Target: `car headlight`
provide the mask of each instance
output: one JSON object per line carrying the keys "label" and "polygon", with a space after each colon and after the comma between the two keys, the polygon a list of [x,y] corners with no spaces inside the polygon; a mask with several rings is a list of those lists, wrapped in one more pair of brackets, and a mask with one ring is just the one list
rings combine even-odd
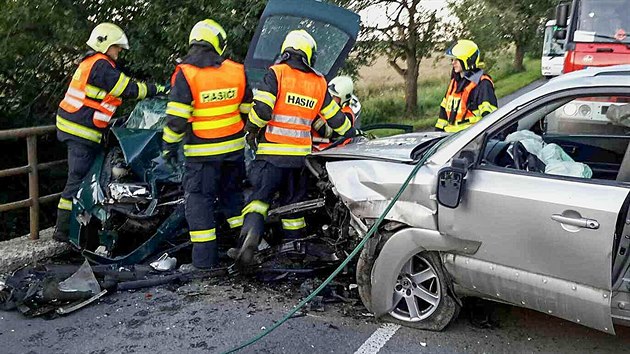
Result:
{"label": "car headlight", "polygon": [[581,106],[580,104],[579,111],[580,115],[585,117],[590,115],[591,113],[591,108],[589,105],[583,104]]}
{"label": "car headlight", "polygon": [[572,116],[576,114],[577,112],[577,105],[576,105],[572,103],[568,103],[563,107],[563,111],[565,115]]}

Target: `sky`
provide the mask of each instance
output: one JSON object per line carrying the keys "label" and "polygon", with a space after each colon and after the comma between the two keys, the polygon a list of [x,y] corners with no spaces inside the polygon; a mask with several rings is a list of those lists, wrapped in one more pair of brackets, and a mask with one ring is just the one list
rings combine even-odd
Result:
{"label": "sky", "polygon": [[[363,23],[370,26],[377,25],[382,26],[387,24],[387,18],[383,14],[383,6],[374,6],[360,12],[361,18]],[[420,5],[429,10],[438,10],[438,14],[447,17],[451,17],[447,7],[447,0],[422,0]]]}

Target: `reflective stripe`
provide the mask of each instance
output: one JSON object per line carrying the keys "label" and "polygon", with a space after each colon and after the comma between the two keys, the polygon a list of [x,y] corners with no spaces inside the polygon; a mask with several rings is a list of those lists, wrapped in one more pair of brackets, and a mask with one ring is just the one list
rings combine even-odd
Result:
{"label": "reflective stripe", "polygon": [[130,78],[125,75],[121,73],[117,82],[110,92],[108,93],[111,95],[117,97],[121,96],[124,91],[130,82]]}
{"label": "reflective stripe", "polygon": [[267,216],[267,212],[269,208],[269,204],[263,202],[259,200],[253,200],[253,201],[246,205],[243,209],[243,215],[245,215],[249,213],[258,213],[262,215],[265,217]]}
{"label": "reflective stripe", "polygon": [[176,143],[182,141],[185,134],[186,133],[183,133],[179,134],[175,132],[167,126],[164,126],[163,133],[163,140],[167,143]]}
{"label": "reflective stripe", "polygon": [[64,101],[68,104],[78,109],[82,107],[83,106],[83,102],[80,100],[66,94],[65,98],[64,96]]}
{"label": "reflective stripe", "polygon": [[56,118],[56,125],[58,129],[69,134],[77,136],[93,142],[100,143],[102,135],[101,133],[97,131],[80,125],[67,120],[57,115]]}
{"label": "reflective stripe", "polygon": [[318,130],[323,127],[326,123],[323,119],[319,118],[313,123],[313,128],[316,130]]}
{"label": "reflective stripe", "polygon": [[166,110],[166,114],[188,119],[192,116],[191,115],[193,108],[191,105],[170,101],[172,102],[168,102]]}
{"label": "reflective stripe", "polygon": [[448,99],[444,98],[443,99],[440,106],[446,109],[447,107],[447,100]]}
{"label": "reflective stripe", "polygon": [[237,123],[241,121],[240,115],[232,117],[207,121],[193,121],[192,126],[193,130],[200,130],[217,129],[226,127]]}
{"label": "reflective stripe", "polygon": [[436,128],[443,129],[448,125],[448,121],[444,119],[438,118],[438,119],[435,125]]}
{"label": "reflective stripe", "polygon": [[312,120],[309,119],[292,116],[284,115],[273,115],[272,117],[273,121],[290,124],[301,125],[308,127],[310,129],[311,124]]}
{"label": "reflective stripe", "polygon": [[300,217],[302,218],[292,219],[282,219],[282,228],[285,230],[298,230],[306,227],[306,223],[304,217]]}
{"label": "reflective stripe", "polygon": [[239,106],[239,112],[243,114],[248,114],[250,111],[252,107],[252,103],[241,103]]}
{"label": "reflective stripe", "polygon": [[198,156],[211,156],[223,154],[240,150],[245,148],[245,138],[239,138],[237,139],[219,143],[201,144],[188,144],[184,145],[184,155],[193,157]]}
{"label": "reflective stripe", "polygon": [[107,95],[107,91],[101,89],[95,86],[87,84],[85,89],[87,97],[89,97],[95,99],[101,100]]}
{"label": "reflective stripe", "polygon": [[485,113],[489,113],[494,112],[498,108],[487,101],[483,101],[478,107],[478,109],[472,112],[476,115],[481,116]]}
{"label": "reflective stripe", "polygon": [[137,82],[138,90],[138,99],[143,99],[146,97],[148,90],[148,88],[146,84],[144,83],[139,82],[138,84]]}
{"label": "reflective stripe", "polygon": [[348,120],[347,117],[344,119],[344,123],[341,126],[337,128],[333,128],[335,131],[336,132],[341,135],[345,135],[352,127],[352,123],[351,125],[349,118]]}
{"label": "reflective stripe", "polygon": [[72,210],[72,201],[64,198],[60,198],[58,205],[58,209],[64,210],[68,210],[68,211]]}
{"label": "reflective stripe", "polygon": [[324,119],[328,120],[329,119],[335,115],[340,109],[339,105],[333,100],[332,100],[329,105],[320,111],[320,112]]}
{"label": "reflective stripe", "polygon": [[243,215],[239,215],[231,218],[228,218],[227,221],[231,229],[235,228],[240,227],[243,225],[244,218]]}
{"label": "reflective stripe", "polygon": [[265,127],[265,125],[269,122],[259,118],[259,117],[254,108],[249,113],[248,118],[250,122],[257,126],[261,128]]}
{"label": "reflective stripe", "polygon": [[216,239],[216,229],[214,228],[212,229],[205,230],[191,231],[189,232],[190,236],[191,242],[204,242],[215,241]]}
{"label": "reflective stripe", "polygon": [[276,100],[276,96],[269,92],[265,91],[258,90],[255,94],[254,96],[254,100],[256,100],[266,104],[271,108],[273,109],[275,105]]}
{"label": "reflective stripe", "polygon": [[117,106],[115,105],[104,102],[103,102],[99,105],[102,107],[113,114],[117,108]]}
{"label": "reflective stripe", "polygon": [[195,109],[191,112],[193,116],[217,116],[231,113],[235,112],[239,110],[239,104],[230,105],[226,106],[211,108],[199,109]]}
{"label": "reflective stripe", "polygon": [[455,133],[453,132],[458,132],[467,128],[471,126],[473,124],[467,123],[462,123],[464,124],[454,125],[448,125],[444,127],[444,131],[446,132]]}
{"label": "reflective stripe", "polygon": [[71,87],[69,87],[66,93],[66,94],[79,99],[82,99],[86,97],[86,93],[78,89]]}
{"label": "reflective stripe", "polygon": [[109,123],[111,119],[111,116],[107,114],[97,111],[95,111],[93,118],[97,120]]}
{"label": "reflective stripe", "polygon": [[284,128],[271,125],[267,127],[267,133],[272,134],[281,135],[289,137],[300,138],[308,138],[312,135],[311,134],[310,130],[308,131],[293,129]]}
{"label": "reflective stripe", "polygon": [[311,148],[310,144],[306,146],[302,145],[282,144],[268,143],[260,143],[257,149],[256,154],[278,155],[301,156],[306,156],[311,152]]}

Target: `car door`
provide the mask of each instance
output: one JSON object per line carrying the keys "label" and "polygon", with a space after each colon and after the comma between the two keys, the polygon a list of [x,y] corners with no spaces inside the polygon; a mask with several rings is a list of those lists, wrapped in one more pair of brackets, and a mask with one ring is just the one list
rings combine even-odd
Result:
{"label": "car door", "polygon": [[[446,266],[459,285],[492,298],[530,308],[613,334],[610,308],[612,251],[619,220],[625,220],[624,202],[630,192],[626,185],[612,181],[583,179],[486,166],[478,166],[468,171],[463,199],[457,208],[451,209],[442,206],[438,208],[439,229],[444,234],[482,243],[479,249],[473,256],[455,255],[446,258]],[[536,104],[544,105],[550,103],[543,101]]]}
{"label": "car door", "polygon": [[273,64],[280,54],[282,42],[289,31],[303,29],[309,32],[315,40],[318,47],[315,68],[329,80],[333,78],[339,69],[344,63],[357,38],[360,26],[360,16],[351,11],[326,2],[311,0],[269,0],[262,15],[255,33],[249,47],[245,63],[249,83],[254,87],[261,81],[268,68]]}

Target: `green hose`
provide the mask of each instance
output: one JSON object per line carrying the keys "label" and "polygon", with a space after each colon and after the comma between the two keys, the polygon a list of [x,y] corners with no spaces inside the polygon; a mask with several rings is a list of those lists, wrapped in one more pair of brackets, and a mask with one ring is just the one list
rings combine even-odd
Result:
{"label": "green hose", "polygon": [[225,352],[225,354],[236,352],[249,346],[257,342],[283,324],[323,290],[348,264],[359,252],[372,235],[373,235],[400,197],[406,188],[427,160],[443,142],[449,139],[444,138],[433,146],[425,153],[415,166],[397,193],[380,216],[375,223],[365,235],[360,242],[347,257],[330,275],[322,284],[281,319],[268,328],[246,342]]}

